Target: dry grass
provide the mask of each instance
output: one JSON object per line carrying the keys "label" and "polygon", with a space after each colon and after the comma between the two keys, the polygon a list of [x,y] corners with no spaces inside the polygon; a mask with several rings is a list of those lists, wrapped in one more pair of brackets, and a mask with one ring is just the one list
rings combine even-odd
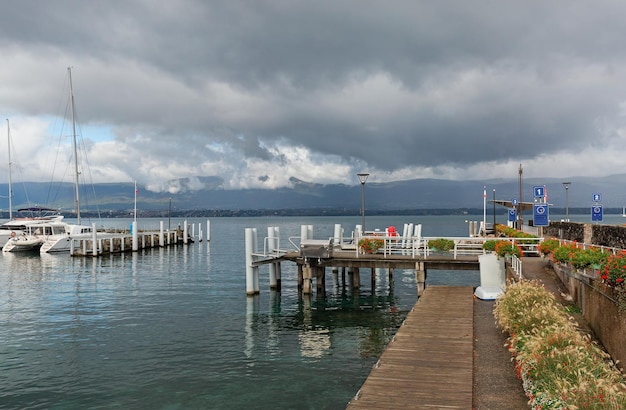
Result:
{"label": "dry grass", "polygon": [[541,284],[531,281],[522,281],[508,286],[506,293],[496,301],[494,315],[502,329],[509,333],[508,343],[530,404],[534,409],[626,409],[626,388],[622,375],[606,353],[586,336],[577,331],[575,325],[562,306]]}

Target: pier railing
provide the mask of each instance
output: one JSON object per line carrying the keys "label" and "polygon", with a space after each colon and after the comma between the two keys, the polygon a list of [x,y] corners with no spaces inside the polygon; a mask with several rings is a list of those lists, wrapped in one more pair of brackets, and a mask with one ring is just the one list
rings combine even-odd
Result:
{"label": "pier railing", "polygon": [[[366,253],[357,245],[362,239],[378,240],[382,241],[383,245],[376,253],[382,253],[385,257],[388,255],[409,255],[413,257],[420,256],[426,258],[432,255],[439,257],[446,255],[455,259],[460,256],[475,256],[485,253],[483,246],[486,241],[493,240],[505,240],[520,246],[526,255],[539,254],[538,247],[543,238],[486,237],[404,237],[385,235],[366,235],[362,236],[356,236],[353,242],[355,245],[350,248],[355,250],[357,257]],[[449,251],[436,251],[429,248],[429,241],[438,239],[446,239],[452,241],[454,245],[453,249]]]}

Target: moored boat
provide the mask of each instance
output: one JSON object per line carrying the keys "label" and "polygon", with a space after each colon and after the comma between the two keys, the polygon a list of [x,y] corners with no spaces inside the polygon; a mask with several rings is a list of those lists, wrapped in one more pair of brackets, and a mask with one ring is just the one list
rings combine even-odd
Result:
{"label": "moored boat", "polygon": [[0,225],[0,248],[3,248],[10,239],[25,235],[27,232],[27,226],[39,224],[43,222],[58,222],[62,221],[63,217],[56,209],[41,207],[30,207],[16,210],[21,215]]}

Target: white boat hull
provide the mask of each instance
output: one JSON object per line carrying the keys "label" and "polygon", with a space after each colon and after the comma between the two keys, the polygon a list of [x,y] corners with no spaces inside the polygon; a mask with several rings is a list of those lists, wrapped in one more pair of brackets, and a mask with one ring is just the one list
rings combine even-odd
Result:
{"label": "white boat hull", "polygon": [[5,252],[18,252],[35,251],[40,249],[44,241],[40,238],[34,237],[21,236],[17,236],[12,238],[3,246],[2,251]]}

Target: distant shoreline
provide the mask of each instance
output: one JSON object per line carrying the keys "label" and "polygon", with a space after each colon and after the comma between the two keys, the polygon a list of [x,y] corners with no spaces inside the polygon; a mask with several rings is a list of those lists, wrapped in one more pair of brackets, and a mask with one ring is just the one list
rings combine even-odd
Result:
{"label": "distant shoreline", "polygon": [[[245,217],[282,216],[286,217],[295,216],[360,216],[360,209],[318,208],[295,208],[291,209],[240,209],[230,210],[226,209],[208,210],[172,210],[170,214],[168,210],[137,210],[137,216],[145,218],[156,217],[172,217],[176,218],[185,217]],[[366,216],[400,216],[404,215],[427,216],[449,216],[454,215],[483,216],[484,208],[460,208],[454,209],[444,208],[434,209],[398,209],[394,210],[366,209]],[[81,216],[86,217],[117,218],[127,218],[135,216],[132,210],[102,210],[98,211],[88,210],[81,210]],[[573,208],[569,207],[569,215],[591,215],[590,208]],[[622,215],[623,208],[604,208],[602,212],[606,215]],[[565,208],[550,208],[551,215],[565,215]],[[508,210],[499,205],[495,210],[496,215],[506,215]],[[0,214],[0,219],[9,219],[8,211],[2,210]],[[494,209],[490,203],[487,207],[487,215],[493,215]],[[74,212],[60,212],[67,218],[75,217]],[[532,215],[531,211],[526,211],[525,214]]]}

